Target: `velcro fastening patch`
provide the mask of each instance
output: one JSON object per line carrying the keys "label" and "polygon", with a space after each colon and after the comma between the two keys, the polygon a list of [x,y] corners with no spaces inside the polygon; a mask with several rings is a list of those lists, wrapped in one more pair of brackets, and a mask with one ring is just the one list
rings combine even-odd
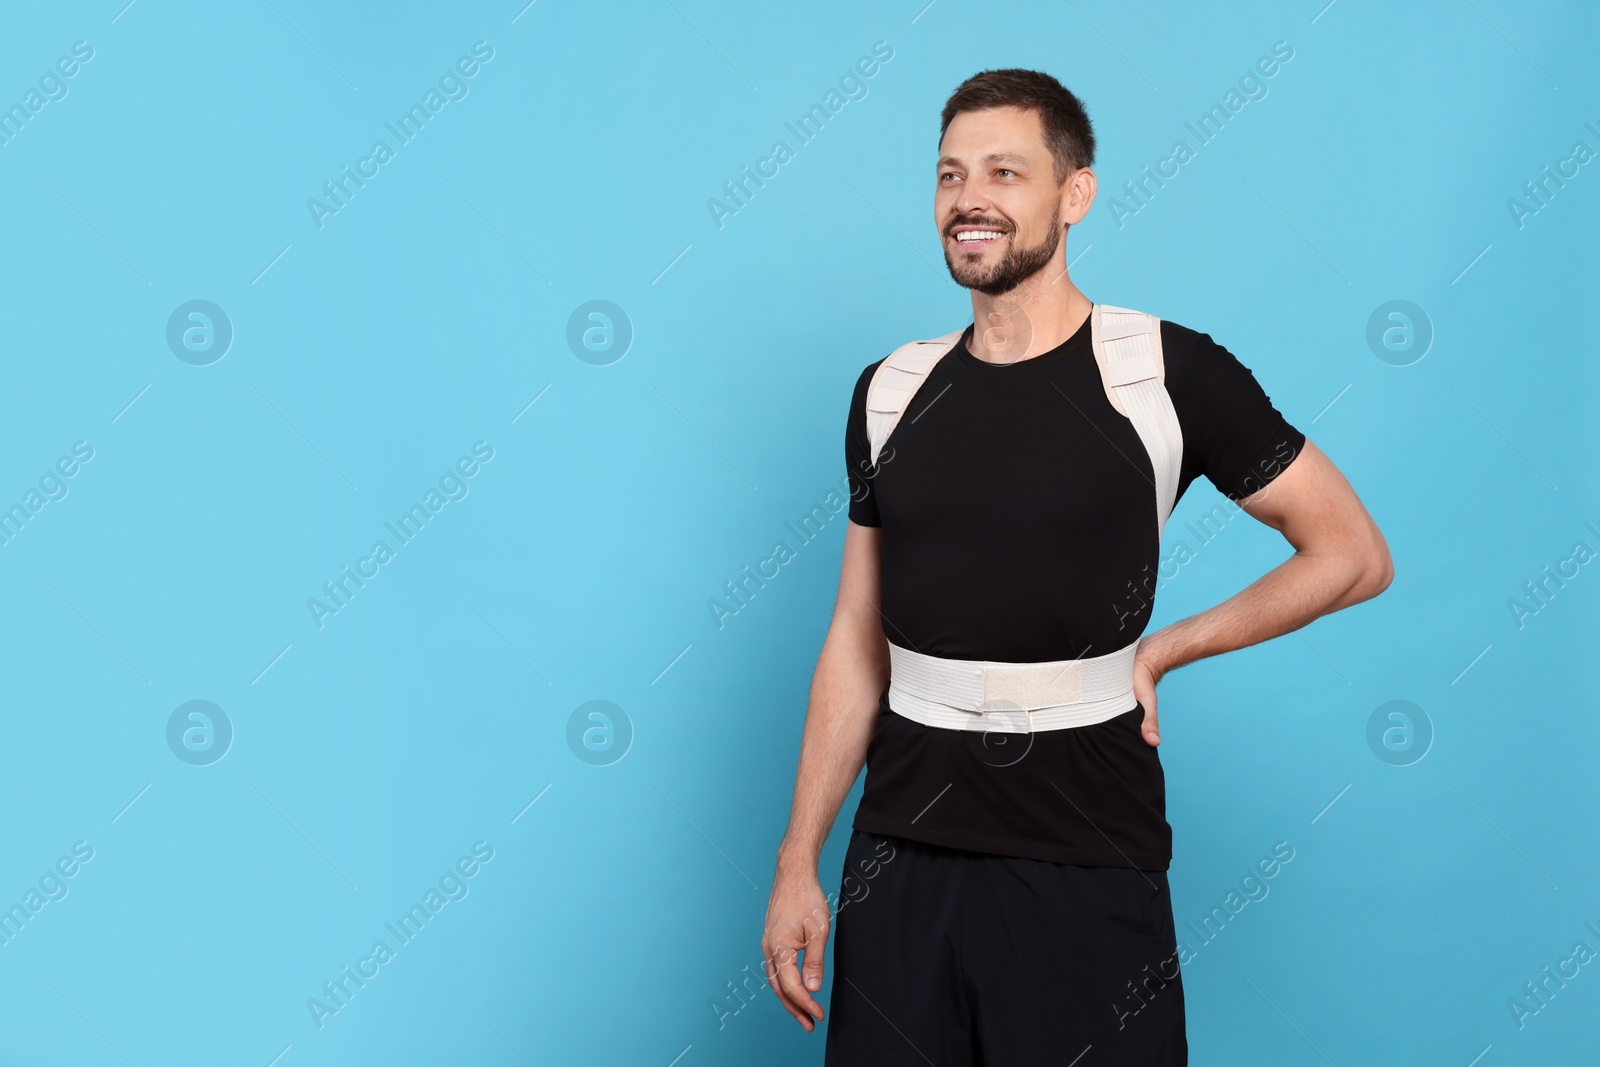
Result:
{"label": "velcro fastening patch", "polygon": [[1114,387],[1158,377],[1160,372],[1153,355],[1148,350],[1117,359],[1109,360],[1104,372],[1106,381]]}
{"label": "velcro fastening patch", "polygon": [[1004,703],[1030,710],[1075,702],[1081,698],[1081,666],[1076,661],[1067,663],[990,665],[984,672],[984,704]]}

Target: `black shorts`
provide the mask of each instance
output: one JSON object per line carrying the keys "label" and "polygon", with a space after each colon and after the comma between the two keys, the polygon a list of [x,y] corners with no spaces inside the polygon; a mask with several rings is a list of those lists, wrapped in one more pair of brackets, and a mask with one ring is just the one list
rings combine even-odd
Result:
{"label": "black shorts", "polygon": [[1138,1065],[1156,1067],[1187,1064],[1184,1004],[1167,872],[1110,867],[1089,867],[970,852],[854,829],[848,846],[829,962],[833,983],[826,1021],[826,1067],[977,1067]]}

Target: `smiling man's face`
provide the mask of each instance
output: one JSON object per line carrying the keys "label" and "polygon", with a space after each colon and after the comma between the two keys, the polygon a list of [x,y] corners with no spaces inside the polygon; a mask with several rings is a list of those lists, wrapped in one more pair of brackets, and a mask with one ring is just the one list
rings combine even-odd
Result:
{"label": "smiling man's face", "polygon": [[1053,263],[1062,237],[1061,203],[1065,187],[1055,181],[1053,158],[1043,139],[1043,129],[1038,112],[1010,106],[958,113],[951,121],[942,141],[936,179],[935,220],[940,231],[946,264],[957,284],[993,297],[1004,294]]}

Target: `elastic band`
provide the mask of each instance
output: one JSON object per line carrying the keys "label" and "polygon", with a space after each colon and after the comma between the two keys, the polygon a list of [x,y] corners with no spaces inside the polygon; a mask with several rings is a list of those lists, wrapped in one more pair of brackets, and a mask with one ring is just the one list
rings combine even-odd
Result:
{"label": "elastic band", "polygon": [[1017,733],[1056,730],[1100,723],[1132,709],[1139,703],[1133,692],[1132,671],[1138,640],[1121,649],[1098,657],[1031,663],[953,659],[922,654],[888,641],[892,675],[887,700],[892,711],[921,724],[942,728]]}

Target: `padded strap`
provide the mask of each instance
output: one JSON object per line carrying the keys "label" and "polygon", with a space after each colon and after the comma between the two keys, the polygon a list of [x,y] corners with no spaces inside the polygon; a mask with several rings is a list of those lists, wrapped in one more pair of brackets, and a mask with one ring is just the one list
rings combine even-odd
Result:
{"label": "padded strap", "polygon": [[[1091,310],[1091,341],[1104,386],[1112,406],[1131,421],[1152,460],[1158,539],[1175,503],[1182,456],[1182,432],[1164,382],[1159,319],[1151,314],[1096,303]],[[913,341],[895,350],[880,364],[869,383],[865,407],[871,462],[875,468],[882,450],[914,396],[938,361],[952,349],[964,332],[964,328],[930,340]]]}
{"label": "padded strap", "polygon": [[1091,311],[1091,339],[1103,381],[1113,395],[1113,403],[1132,423],[1150,455],[1154,477],[1158,539],[1175,503],[1182,456],[1182,430],[1164,383],[1164,365],[1161,358],[1160,320],[1150,314],[1097,303]]}
{"label": "padded strap", "polygon": [[961,329],[931,340],[913,341],[895,350],[881,363],[870,382],[866,399],[867,430],[871,447],[870,458],[872,466],[876,468],[881,450],[915,394],[939,359],[951,350],[965,331]]}

